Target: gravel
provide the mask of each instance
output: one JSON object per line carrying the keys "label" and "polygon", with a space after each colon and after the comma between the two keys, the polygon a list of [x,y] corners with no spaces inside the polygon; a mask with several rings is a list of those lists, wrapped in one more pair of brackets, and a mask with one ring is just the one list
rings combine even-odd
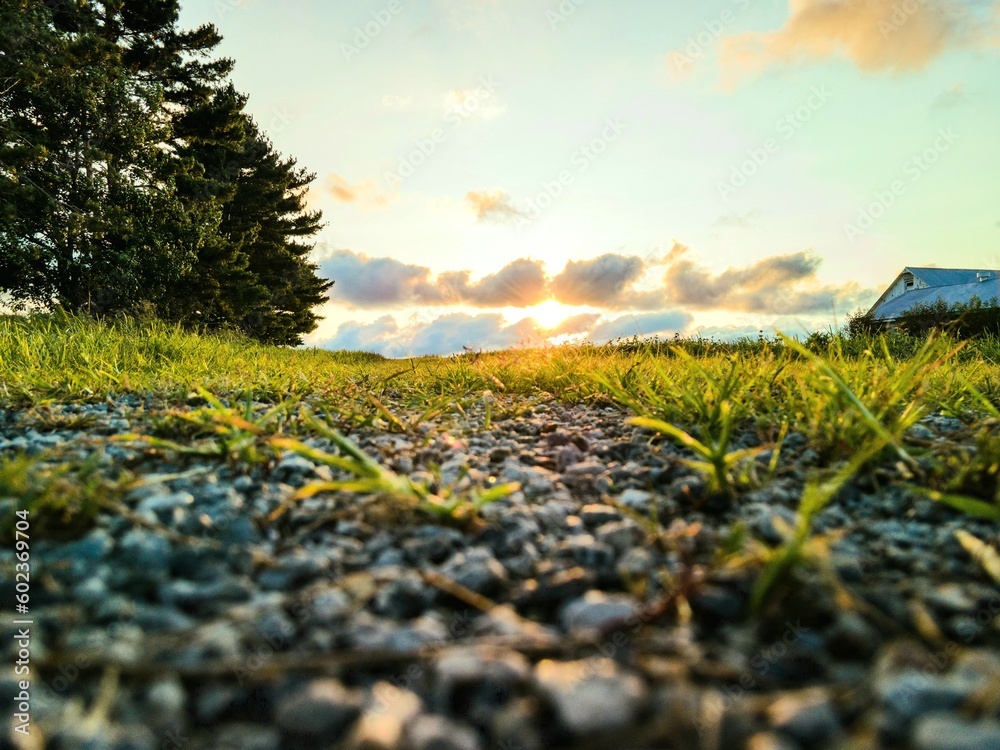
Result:
{"label": "gravel", "polygon": [[[403,436],[355,425],[349,436],[384,465],[440,490],[518,481],[521,489],[483,508],[473,523],[431,518],[350,493],[322,493],[290,504],[278,522],[266,518],[308,483],[341,477],[336,471],[294,454],[253,466],[198,456],[184,458],[113,440],[126,431],[150,432],[158,412],[145,400],[122,397],[108,403],[55,405],[54,412],[91,417],[86,429],[52,429],[28,412],[9,412],[0,422],[0,457],[60,455],[82,461],[93,457],[109,477],[126,470],[147,481],[123,495],[128,514],[107,509],[75,537],[32,540],[32,684],[35,720],[49,747],[156,749],[179,737],[185,750],[346,747],[352,750],[526,750],[575,747],[923,750],[1000,749],[1000,593],[953,536],[961,528],[996,546],[998,528],[915,496],[900,482],[855,481],[815,520],[843,593],[815,568],[802,568],[777,601],[754,613],[749,605],[760,567],[720,557],[720,545],[743,527],[759,552],[784,540],[814,457],[804,435],[788,434],[775,478],[731,503],[717,501],[669,443],[653,443],[614,409],[527,400],[519,414],[485,425],[481,408],[441,417]],[[966,438],[960,422],[934,414],[910,430],[909,438],[926,442]],[[118,673],[117,693],[100,725],[79,720],[81,707],[93,707],[112,666]],[[0,697],[13,699],[17,683],[11,665],[0,676]],[[14,664],[13,631],[4,624],[5,664]],[[14,559],[8,547],[0,566],[12,570]],[[330,442],[314,436],[311,446],[330,451]]]}

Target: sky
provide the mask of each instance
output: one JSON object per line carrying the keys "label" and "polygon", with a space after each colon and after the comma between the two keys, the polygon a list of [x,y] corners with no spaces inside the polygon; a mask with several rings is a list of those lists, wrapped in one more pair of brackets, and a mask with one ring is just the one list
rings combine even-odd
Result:
{"label": "sky", "polygon": [[250,98],[248,109],[280,150],[317,175],[307,200],[326,220],[313,255],[322,275],[336,281],[308,346],[371,350],[395,357],[645,335],[717,337],[824,329],[869,306],[905,265],[1000,269],[1000,0],[420,0],[185,0],[180,21],[185,28],[213,22],[225,37],[220,52],[235,59],[234,81]]}

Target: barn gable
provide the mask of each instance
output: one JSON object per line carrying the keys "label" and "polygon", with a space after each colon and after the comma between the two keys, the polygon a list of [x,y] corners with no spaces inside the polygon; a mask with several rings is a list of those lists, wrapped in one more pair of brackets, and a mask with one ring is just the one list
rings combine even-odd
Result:
{"label": "barn gable", "polygon": [[951,306],[970,302],[974,296],[986,302],[1000,298],[1000,271],[989,269],[952,269],[913,267],[906,267],[880,297],[867,315],[873,319],[883,321],[895,320],[914,306],[920,304],[930,305],[942,301]]}

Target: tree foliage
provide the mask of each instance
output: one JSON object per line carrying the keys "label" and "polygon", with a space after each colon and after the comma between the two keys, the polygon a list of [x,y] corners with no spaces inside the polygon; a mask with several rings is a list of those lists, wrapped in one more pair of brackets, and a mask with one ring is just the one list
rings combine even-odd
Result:
{"label": "tree foliage", "polygon": [[0,288],[20,307],[49,307],[101,316],[150,309],[164,319],[209,329],[230,328],[270,343],[296,344],[319,320],[311,310],[324,300],[331,283],[321,279],[309,257],[311,239],[321,227],[321,214],[306,210],[303,195],[314,176],[279,154],[246,111],[247,99],[228,83],[233,61],[212,56],[221,38],[212,24],[189,30],[178,29],[179,0],[4,0],[0,5]]}

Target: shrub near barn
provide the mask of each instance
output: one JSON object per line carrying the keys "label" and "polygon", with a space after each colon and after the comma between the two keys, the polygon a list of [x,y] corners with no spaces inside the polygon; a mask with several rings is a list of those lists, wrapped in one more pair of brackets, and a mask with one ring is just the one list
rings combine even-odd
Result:
{"label": "shrub near barn", "polygon": [[968,302],[949,305],[943,300],[939,299],[932,303],[916,303],[902,315],[890,321],[878,321],[869,314],[859,314],[848,319],[848,330],[852,335],[867,334],[888,330],[899,330],[909,335],[923,337],[936,330],[947,330],[957,337],[968,338],[991,334],[1000,334],[1000,305],[995,298],[985,301],[974,295]]}

